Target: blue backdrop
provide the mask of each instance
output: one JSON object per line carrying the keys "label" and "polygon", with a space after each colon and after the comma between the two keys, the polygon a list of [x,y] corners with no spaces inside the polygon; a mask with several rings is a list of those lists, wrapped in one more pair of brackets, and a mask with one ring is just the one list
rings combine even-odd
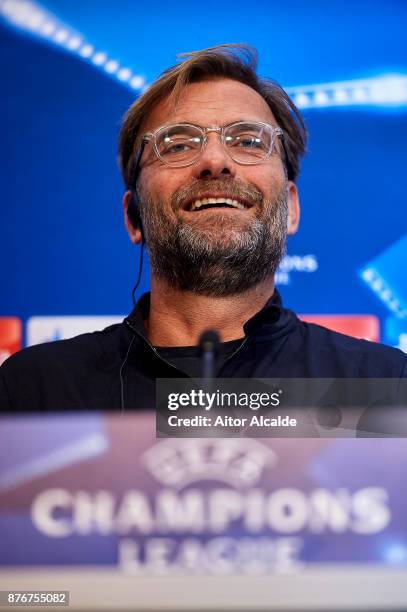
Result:
{"label": "blue backdrop", "polygon": [[[210,0],[201,5],[183,1],[171,4],[158,0],[154,4],[106,0],[51,0],[41,3],[4,0],[0,4],[0,56],[3,93],[0,100],[2,125],[0,254],[2,265],[0,316],[19,316],[25,324],[32,316],[126,314],[131,307],[131,291],[137,272],[138,250],[131,246],[123,227],[121,208],[122,186],[116,163],[116,143],[121,117],[133,100],[162,70],[175,62],[177,53],[226,42],[246,42],[259,49],[259,73],[274,78],[286,87],[303,112],[310,133],[309,152],[304,161],[299,182],[303,215],[299,234],[289,240],[287,257],[277,279],[286,305],[301,313],[372,314],[379,318],[382,341],[407,349],[407,227],[405,210],[406,174],[407,49],[405,40],[407,5],[404,1],[358,1],[348,5],[338,2],[257,2],[253,9],[243,0],[221,3]],[[148,271],[145,265],[142,290],[148,288]]]}

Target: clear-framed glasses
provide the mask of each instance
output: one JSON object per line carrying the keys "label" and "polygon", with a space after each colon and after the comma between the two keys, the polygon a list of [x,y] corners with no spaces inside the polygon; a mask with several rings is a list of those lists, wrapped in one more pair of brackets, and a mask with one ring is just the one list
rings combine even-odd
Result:
{"label": "clear-framed glasses", "polygon": [[241,121],[224,126],[201,127],[193,124],[183,123],[163,126],[144,135],[142,141],[142,148],[151,141],[157,157],[165,164],[172,167],[183,167],[191,165],[198,161],[208,141],[208,133],[217,132],[223,145],[232,159],[239,164],[250,165],[258,164],[269,158],[274,150],[276,139],[283,136],[283,131],[279,128],[266,123],[253,121]]}

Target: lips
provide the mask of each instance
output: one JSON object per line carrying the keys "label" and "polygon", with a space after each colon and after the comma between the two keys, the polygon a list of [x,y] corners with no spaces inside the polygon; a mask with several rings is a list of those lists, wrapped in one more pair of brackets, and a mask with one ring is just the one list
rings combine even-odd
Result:
{"label": "lips", "polygon": [[243,210],[251,208],[252,204],[244,200],[222,196],[208,196],[204,196],[193,200],[186,203],[183,207],[184,210],[192,212],[196,212],[202,210],[217,208],[227,208],[239,210]]}
{"label": "lips", "polygon": [[263,208],[263,194],[253,185],[236,178],[226,177],[224,178],[202,178],[193,180],[189,183],[181,186],[175,191],[171,199],[171,203],[173,211],[183,212],[187,214],[211,210],[218,211],[232,215],[243,214],[251,209],[259,208]]}

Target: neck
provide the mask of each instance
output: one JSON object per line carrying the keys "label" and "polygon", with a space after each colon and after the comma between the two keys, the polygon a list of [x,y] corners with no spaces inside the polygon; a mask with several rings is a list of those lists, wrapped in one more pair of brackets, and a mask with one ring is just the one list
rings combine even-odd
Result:
{"label": "neck", "polygon": [[169,347],[197,345],[199,337],[205,330],[210,329],[217,332],[222,342],[238,339],[244,336],[243,325],[262,308],[274,292],[274,284],[272,278],[266,280],[255,287],[239,295],[222,297],[210,297],[173,289],[162,281],[152,276],[151,283],[151,297],[149,318],[146,325],[149,340],[155,346],[164,346]]}

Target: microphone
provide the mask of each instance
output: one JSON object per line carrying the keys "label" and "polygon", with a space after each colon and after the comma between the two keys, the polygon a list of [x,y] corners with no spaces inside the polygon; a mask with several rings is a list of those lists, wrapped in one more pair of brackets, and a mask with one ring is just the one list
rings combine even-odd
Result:
{"label": "microphone", "polygon": [[219,352],[220,339],[218,333],[213,330],[206,330],[201,334],[199,341],[199,346],[201,354],[201,377],[207,379],[214,378],[216,373],[215,368],[216,362],[216,358]]}

